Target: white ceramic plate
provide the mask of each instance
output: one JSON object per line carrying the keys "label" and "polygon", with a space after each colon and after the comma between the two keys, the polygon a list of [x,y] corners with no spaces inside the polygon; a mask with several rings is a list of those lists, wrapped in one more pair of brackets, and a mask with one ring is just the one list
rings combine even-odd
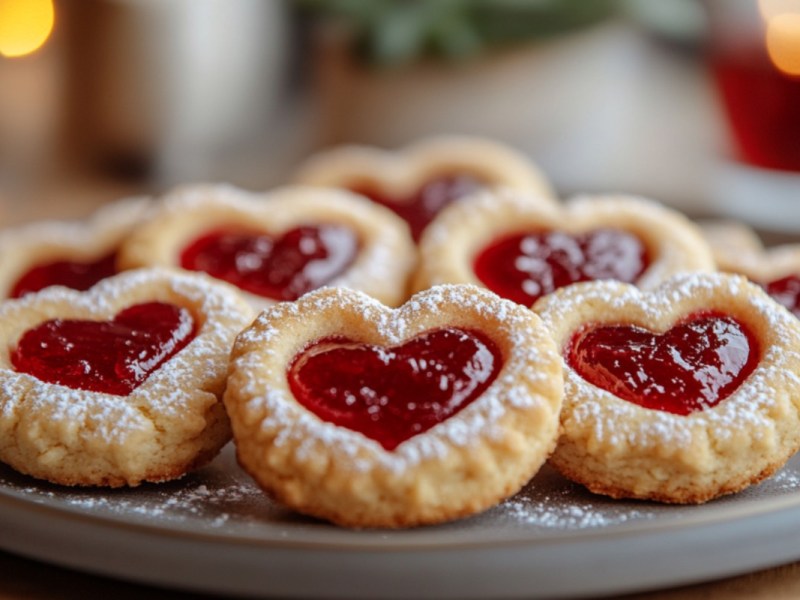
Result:
{"label": "white ceramic plate", "polygon": [[236,465],[230,445],[212,464],[182,481],[133,489],[103,491],[63,488],[37,482],[0,465],[0,549],[99,574],[170,587],[222,594],[271,597],[428,598],[529,598],[611,594],[685,584],[800,560],[800,456],[768,482],[742,493],[698,507],[681,507],[642,502],[621,502],[594,496],[546,468],[519,494],[480,516],[450,524],[403,531],[351,531],[293,514],[267,498]]}

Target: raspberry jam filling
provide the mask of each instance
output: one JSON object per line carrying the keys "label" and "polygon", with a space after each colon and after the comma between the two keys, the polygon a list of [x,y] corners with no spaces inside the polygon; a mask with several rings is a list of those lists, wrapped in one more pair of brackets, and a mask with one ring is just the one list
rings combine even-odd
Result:
{"label": "raspberry jam filling", "polygon": [[11,355],[11,362],[17,371],[29,374],[43,381],[72,388],[125,396],[140,385],[165,362],[186,346],[195,336],[194,319],[186,308],[158,302],[151,302],[132,306],[120,312],[110,321],[67,320],[57,319],[47,321],[25,332]]}
{"label": "raspberry jam filling", "polygon": [[474,176],[464,173],[439,176],[426,181],[414,194],[407,198],[398,198],[386,195],[374,184],[366,183],[350,186],[351,191],[365,196],[377,203],[391,209],[409,224],[414,240],[418,241],[424,229],[443,208],[457,199],[475,191],[483,189],[487,186],[486,182]]}
{"label": "raspberry jam filling", "polygon": [[277,238],[263,232],[244,231],[232,228],[211,231],[198,238],[185,248],[181,255],[181,266],[186,269],[204,272],[256,295],[277,300],[295,300],[305,293],[325,285],[341,274],[354,262],[359,248],[358,239],[350,228],[338,225],[297,226]]}
{"label": "raspberry jam filling", "polygon": [[766,284],[762,284],[768,294],[785,307],[797,317],[800,318],[800,275],[789,275],[789,276],[770,282]]}
{"label": "raspberry jam filling", "polygon": [[10,298],[18,298],[29,293],[36,292],[49,286],[60,285],[73,289],[83,291],[88,289],[101,280],[116,275],[116,253],[112,253],[93,262],[57,261],[36,266],[24,274],[13,286],[9,295]]}
{"label": "raspberry jam filling", "polygon": [[567,349],[567,361],[578,374],[590,383],[634,404],[678,415],[686,415],[715,406],[734,392],[757,367],[759,360],[759,349],[755,338],[744,324],[727,315],[715,313],[700,313],[690,316],[663,334],[656,334],[637,326],[588,326],[574,334]]}
{"label": "raspberry jam filling", "polygon": [[481,333],[453,328],[444,328],[425,332],[398,346],[383,347],[340,338],[329,338],[316,341],[297,354],[288,368],[287,377],[290,388],[297,401],[323,420],[361,433],[381,444],[386,450],[391,451],[404,441],[431,428],[459,412],[482,394],[496,377],[502,365],[502,358],[496,345]]}
{"label": "raspberry jam filling", "polygon": [[645,246],[637,236],[623,230],[605,228],[574,235],[559,231],[544,230],[514,234],[496,240],[479,252],[474,263],[474,272],[478,279],[488,288],[499,295],[525,306],[530,306],[539,298],[569,284],[585,281],[611,279],[629,283],[634,283],[648,267],[649,260]]}

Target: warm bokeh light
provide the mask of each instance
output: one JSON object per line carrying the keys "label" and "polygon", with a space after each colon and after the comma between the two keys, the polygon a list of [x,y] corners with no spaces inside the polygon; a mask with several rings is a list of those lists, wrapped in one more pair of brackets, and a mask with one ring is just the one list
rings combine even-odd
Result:
{"label": "warm bokeh light", "polygon": [[800,12],[789,14],[782,14],[771,18],[767,23],[766,39],[769,56],[775,66],[785,73],[794,76],[800,76]]}
{"label": "warm bokeh light", "polygon": [[11,57],[22,56],[33,52],[43,45],[48,38],[53,28],[54,20],[54,9],[52,0],[0,0],[0,55]]}
{"label": "warm bokeh light", "polygon": [[768,22],[773,18],[785,14],[800,14],[800,0],[759,0],[758,4],[763,19]]}

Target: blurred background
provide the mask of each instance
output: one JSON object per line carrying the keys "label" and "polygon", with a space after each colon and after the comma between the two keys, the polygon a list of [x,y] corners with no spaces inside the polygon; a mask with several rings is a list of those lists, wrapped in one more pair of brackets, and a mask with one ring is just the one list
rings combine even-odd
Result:
{"label": "blurred background", "polygon": [[313,152],[336,144],[356,142],[391,148],[437,133],[479,134],[506,142],[539,162],[561,194],[622,191],[650,196],[695,216],[728,216],[743,219],[765,231],[800,234],[800,0],[301,0],[0,0],[0,223],[11,224],[33,218],[81,216],[101,204],[128,194],[158,193],[185,181],[226,181],[254,190],[285,183],[298,163]]}

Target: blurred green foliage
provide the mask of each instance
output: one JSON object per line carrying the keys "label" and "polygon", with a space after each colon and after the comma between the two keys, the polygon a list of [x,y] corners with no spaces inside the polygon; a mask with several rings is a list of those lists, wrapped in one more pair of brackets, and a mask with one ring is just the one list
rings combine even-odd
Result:
{"label": "blurred green foliage", "polygon": [[343,23],[352,35],[357,52],[368,61],[383,65],[407,63],[423,56],[439,56],[449,58],[461,58],[474,55],[490,47],[526,40],[552,36],[599,21],[613,14],[618,7],[618,0],[299,0],[300,6],[315,18],[332,19]]}

